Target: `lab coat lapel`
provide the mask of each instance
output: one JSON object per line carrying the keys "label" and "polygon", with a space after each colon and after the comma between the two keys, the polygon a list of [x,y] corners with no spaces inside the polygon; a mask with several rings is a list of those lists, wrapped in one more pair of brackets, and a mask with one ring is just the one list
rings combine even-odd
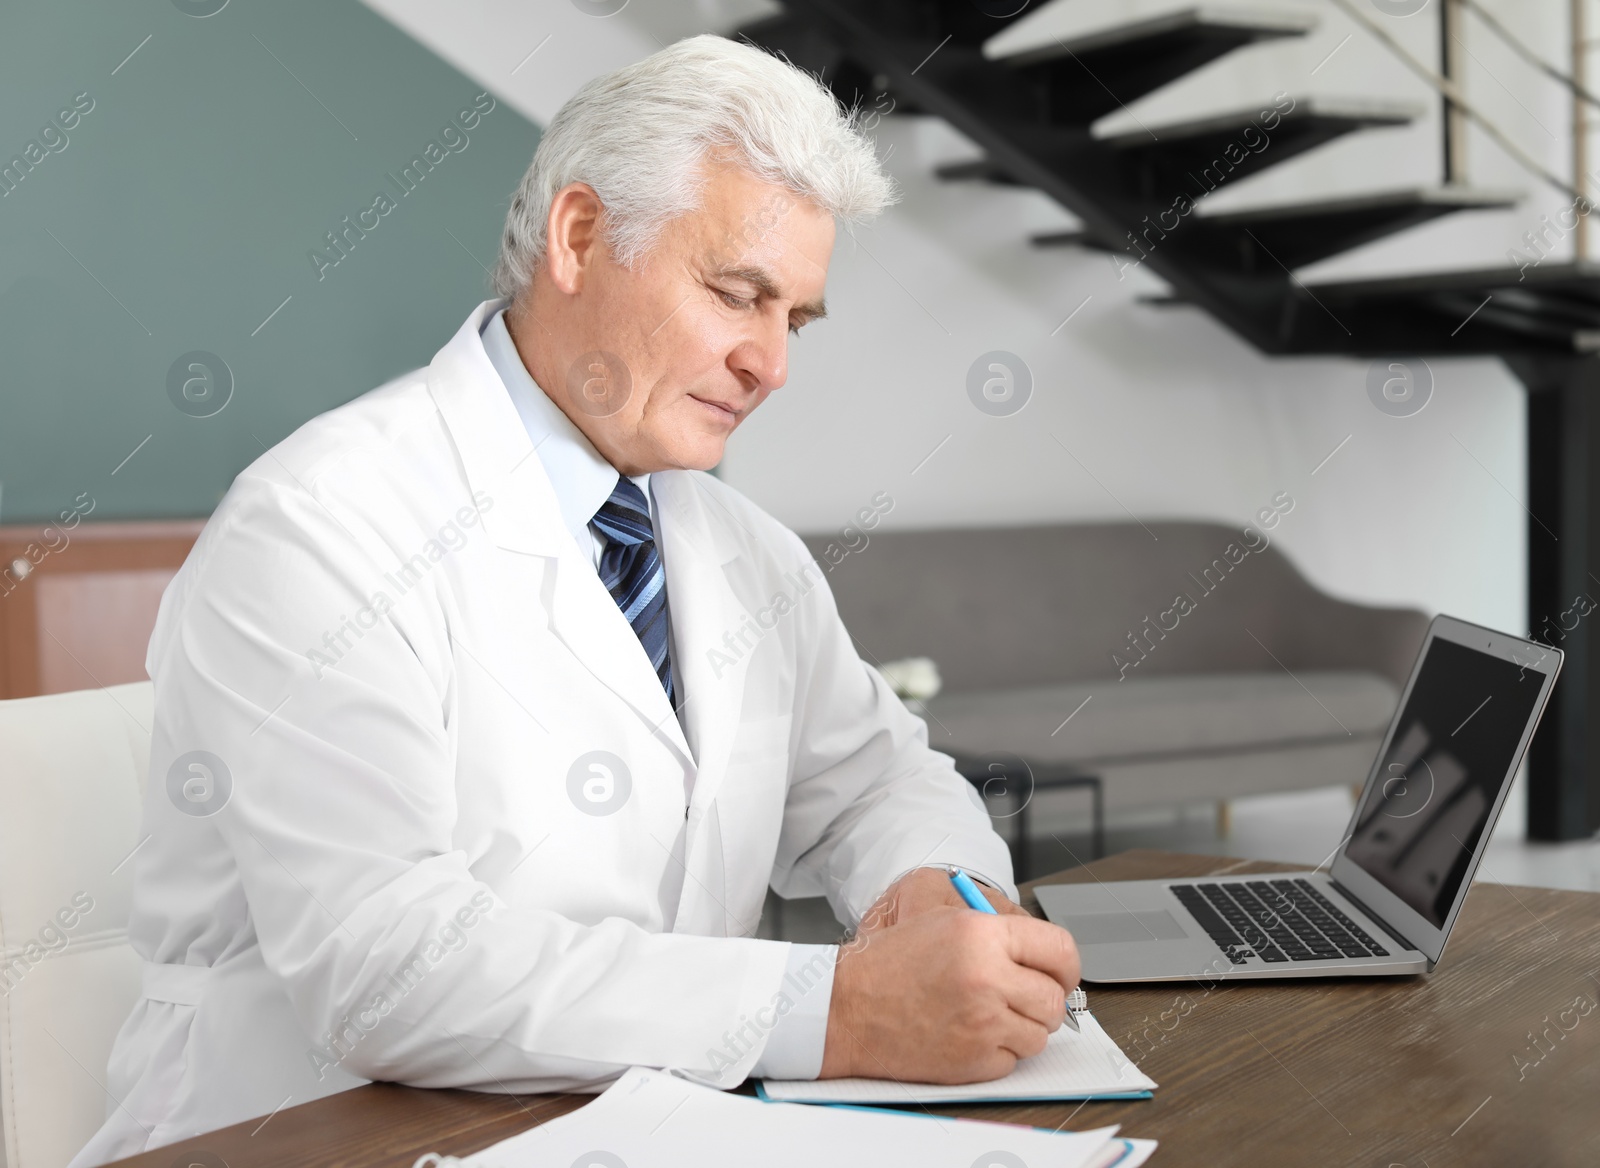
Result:
{"label": "lab coat lapel", "polygon": [[635,711],[690,767],[694,763],[689,744],[641,643],[562,520],[557,498],[520,418],[485,351],[479,334],[483,324],[504,302],[491,300],[479,306],[429,366],[429,388],[460,454],[474,496],[487,495],[493,504],[481,514],[486,533],[500,548],[553,561],[540,596],[527,598],[544,606],[551,630],[582,664]]}
{"label": "lab coat lapel", "polygon": [[[688,870],[710,878],[710,886],[691,880],[686,883],[676,928],[684,932],[699,915],[691,902],[701,891],[721,898],[721,882],[708,868],[720,866],[720,859],[707,856],[706,849],[720,845],[704,827],[708,811],[726,775],[728,761],[741,720],[746,675],[751,654],[741,652],[735,661],[725,648],[724,636],[739,629],[747,610],[728,581],[728,569],[737,563],[742,550],[727,530],[727,519],[693,472],[663,471],[651,475],[677,651],[673,662],[687,702],[683,712],[697,765],[688,820]],[[722,922],[721,900],[717,901],[715,920]]]}

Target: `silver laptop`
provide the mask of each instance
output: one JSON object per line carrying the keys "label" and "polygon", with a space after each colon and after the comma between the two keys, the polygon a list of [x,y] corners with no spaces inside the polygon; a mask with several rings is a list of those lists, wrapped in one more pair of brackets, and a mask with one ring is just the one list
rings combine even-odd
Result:
{"label": "silver laptop", "polygon": [[1040,886],[1036,896],[1049,919],[1072,932],[1080,950],[1083,980],[1092,982],[1429,973],[1437,963],[1562,664],[1561,651],[1441,615],[1432,622],[1344,837],[1327,868],[1309,872]]}

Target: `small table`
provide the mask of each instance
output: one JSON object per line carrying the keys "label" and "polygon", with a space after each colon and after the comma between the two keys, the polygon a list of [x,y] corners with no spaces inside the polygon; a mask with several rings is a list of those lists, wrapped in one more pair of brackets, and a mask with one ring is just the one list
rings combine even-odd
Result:
{"label": "small table", "polygon": [[[1094,1015],[1128,1055],[1160,1084],[1153,1100],[938,1108],[940,1113],[1074,1130],[1119,1123],[1127,1135],[1160,1139],[1157,1168],[1246,1164],[1430,1168],[1600,1164],[1600,1008],[1580,1016],[1569,1009],[1578,999],[1600,1005],[1600,895],[1480,884],[1474,886],[1438,971],[1425,977],[1089,987]],[[372,1084],[121,1161],[142,1168],[225,1161],[229,1168],[407,1168],[426,1151],[465,1155],[582,1106],[587,1095],[510,1096]],[[1285,865],[1135,850],[1046,878],[1024,888],[1024,904],[1038,912],[1031,888],[1046,883],[1287,871]]]}
{"label": "small table", "polygon": [[1016,874],[1025,877],[1030,870],[1030,805],[1037,790],[1087,788],[1091,794],[1092,858],[1097,859],[1105,855],[1103,786],[1100,776],[1083,773],[1070,765],[1033,763],[1009,753],[981,755],[952,754],[956,769],[977,791],[986,804],[990,798],[1002,798],[1017,808],[1001,818],[1015,818],[1015,826],[1008,841]]}

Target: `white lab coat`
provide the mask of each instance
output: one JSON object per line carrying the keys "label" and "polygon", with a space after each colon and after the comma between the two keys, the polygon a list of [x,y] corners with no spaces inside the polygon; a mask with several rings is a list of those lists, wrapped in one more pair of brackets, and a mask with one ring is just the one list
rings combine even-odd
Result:
{"label": "white lab coat", "polygon": [[377,1079],[496,1091],[593,1090],[633,1064],[669,1069],[714,1086],[737,1085],[761,1053],[762,1023],[774,1018],[789,946],[754,938],[768,881],[785,896],[825,894],[841,917],[854,921],[898,874],[923,863],[963,863],[1011,892],[1009,856],[971,792],[880,676],[857,656],[819,568],[795,535],[730,487],[702,472],[660,471],[652,479],[684,707],[682,728],[636,637],[561,518],[551,485],[478,336],[496,300],[481,305],[431,363],[308,423],[241,473],[163,598],[147,661],[157,694],[152,756],[130,931],[145,964],[144,991],[110,1056],[108,1122],[74,1163],[92,1165]]}

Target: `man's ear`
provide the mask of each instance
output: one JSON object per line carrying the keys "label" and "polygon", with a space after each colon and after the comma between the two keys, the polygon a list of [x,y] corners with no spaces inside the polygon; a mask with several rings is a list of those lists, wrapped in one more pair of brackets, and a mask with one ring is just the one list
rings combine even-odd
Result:
{"label": "man's ear", "polygon": [[597,260],[601,251],[599,225],[604,205],[595,191],[585,183],[574,182],[568,185],[554,195],[547,221],[546,269],[553,284],[565,294],[574,295],[581,291],[586,272]]}

